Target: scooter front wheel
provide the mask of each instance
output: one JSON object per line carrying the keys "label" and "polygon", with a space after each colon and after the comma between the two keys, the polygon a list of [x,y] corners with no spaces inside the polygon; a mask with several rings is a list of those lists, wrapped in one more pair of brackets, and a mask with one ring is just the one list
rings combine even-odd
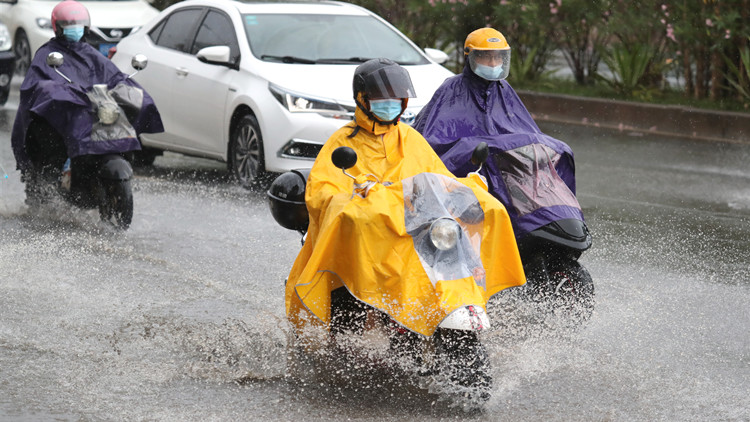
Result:
{"label": "scooter front wheel", "polygon": [[553,290],[552,295],[556,312],[564,312],[583,321],[587,321],[591,317],[594,307],[594,285],[592,277],[586,268],[576,261],[572,261],[558,266],[550,271],[550,278],[551,286]]}
{"label": "scooter front wheel", "polygon": [[103,194],[100,201],[99,208],[100,216],[103,221],[113,224],[117,228],[124,230],[128,229],[132,221],[133,213],[133,200],[131,182],[130,180],[102,180],[102,184]]}
{"label": "scooter front wheel", "polygon": [[436,366],[433,370],[432,380],[430,391],[450,401],[452,405],[458,406],[466,410],[473,410],[481,408],[490,397],[492,385],[492,376],[489,355],[485,347],[481,342],[477,332],[471,331],[439,328],[433,336],[436,358]]}

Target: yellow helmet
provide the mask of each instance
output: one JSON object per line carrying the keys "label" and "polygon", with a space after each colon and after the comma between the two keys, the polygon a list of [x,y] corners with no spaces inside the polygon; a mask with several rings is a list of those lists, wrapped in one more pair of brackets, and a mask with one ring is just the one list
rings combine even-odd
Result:
{"label": "yellow helmet", "polygon": [[466,60],[470,68],[475,74],[484,79],[490,81],[496,81],[506,79],[510,69],[511,49],[504,36],[498,31],[492,28],[482,28],[474,31],[467,36],[464,49]]}
{"label": "yellow helmet", "polygon": [[508,50],[510,47],[502,33],[492,28],[480,28],[470,33],[465,40],[464,52],[467,56],[472,50]]}

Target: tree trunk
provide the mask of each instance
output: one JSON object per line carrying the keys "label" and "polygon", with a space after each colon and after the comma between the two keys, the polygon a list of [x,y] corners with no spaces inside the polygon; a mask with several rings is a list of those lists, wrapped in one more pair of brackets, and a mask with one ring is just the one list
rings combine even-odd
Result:
{"label": "tree trunk", "polygon": [[[741,58],[740,52],[745,50],[748,45],[748,38],[743,36],[739,38],[739,42],[736,61],[738,63],[739,77],[738,83],[744,88],[747,89],[750,82],[748,79],[748,69],[746,69]],[[741,10],[742,22],[748,22],[749,15],[748,10],[750,6],[750,0],[743,0]],[[737,100],[743,101],[743,97],[741,93],[737,92]]]}
{"label": "tree trunk", "polygon": [[691,58],[691,51],[685,43],[681,43],[682,59],[683,63],[683,76],[685,80],[685,94],[688,98],[694,94],[694,87],[692,67]]}
{"label": "tree trunk", "polygon": [[706,61],[705,46],[700,46],[696,48],[696,55],[695,59],[696,65],[695,86],[694,97],[697,99],[702,99],[706,97],[706,84],[705,80],[706,66]]}
{"label": "tree trunk", "polygon": [[723,96],[723,92],[725,83],[724,70],[724,63],[721,52],[717,47],[711,54],[711,71],[710,94],[710,99],[713,101],[719,101]]}

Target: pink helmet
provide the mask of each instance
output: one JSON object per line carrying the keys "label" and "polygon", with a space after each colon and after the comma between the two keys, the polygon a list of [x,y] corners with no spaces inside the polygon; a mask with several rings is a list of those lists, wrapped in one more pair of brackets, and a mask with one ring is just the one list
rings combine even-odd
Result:
{"label": "pink helmet", "polygon": [[84,5],[74,0],[64,0],[54,7],[51,16],[51,22],[53,30],[57,36],[62,36],[63,28],[72,25],[81,25],[85,28],[90,27],[90,16],[88,11]]}

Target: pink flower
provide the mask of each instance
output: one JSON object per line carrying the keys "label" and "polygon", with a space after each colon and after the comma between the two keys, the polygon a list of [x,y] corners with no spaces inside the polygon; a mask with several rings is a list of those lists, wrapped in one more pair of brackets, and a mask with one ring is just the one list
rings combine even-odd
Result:
{"label": "pink flower", "polygon": [[706,22],[706,26],[711,27],[713,27],[714,26],[712,20],[709,18],[707,18],[705,24]]}
{"label": "pink flower", "polygon": [[677,41],[674,35],[674,29],[672,25],[671,24],[667,24],[667,26],[666,37],[675,42],[677,42]]}
{"label": "pink flower", "polygon": [[731,36],[731,32],[728,28],[725,32],[725,36],[724,37],[725,39],[729,39]]}
{"label": "pink flower", "polygon": [[662,10],[665,11],[667,10],[667,6],[666,4],[662,4],[661,7]]}

